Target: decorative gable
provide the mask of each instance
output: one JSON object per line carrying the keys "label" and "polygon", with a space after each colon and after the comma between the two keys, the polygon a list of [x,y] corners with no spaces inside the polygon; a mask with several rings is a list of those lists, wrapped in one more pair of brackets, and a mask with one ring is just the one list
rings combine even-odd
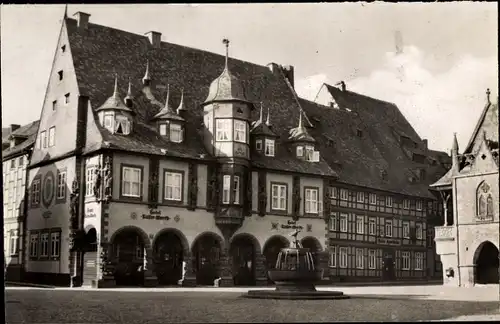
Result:
{"label": "decorative gable", "polygon": [[489,148],[485,139],[483,138],[477,152],[474,156],[474,159],[470,163],[470,168],[469,172],[476,174],[477,173],[482,173],[498,171],[498,166],[496,160],[493,155]]}

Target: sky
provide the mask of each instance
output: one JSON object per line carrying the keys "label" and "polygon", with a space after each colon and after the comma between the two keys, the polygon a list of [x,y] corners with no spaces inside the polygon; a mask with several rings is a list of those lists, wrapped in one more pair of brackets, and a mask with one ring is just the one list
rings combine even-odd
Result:
{"label": "sky", "polygon": [[[428,139],[430,149],[449,151],[455,131],[461,150],[465,148],[486,101],[486,89],[490,87],[492,101],[496,102],[498,97],[498,16],[496,3],[462,1],[443,3],[377,3],[281,4],[244,4],[176,5],[172,4],[68,5],[69,17],[79,10],[89,13],[91,22],[141,34],[153,30],[162,32],[162,40],[223,54],[224,50],[221,39],[231,39],[230,56],[263,65],[273,62],[284,65],[293,65],[295,69],[295,88],[300,96],[313,100],[323,82],[334,84],[343,80],[349,90],[395,103],[422,138]],[[2,126],[28,123],[39,118],[65,5],[1,5]],[[396,32],[402,36],[396,41]],[[396,55],[396,42],[400,49]]]}

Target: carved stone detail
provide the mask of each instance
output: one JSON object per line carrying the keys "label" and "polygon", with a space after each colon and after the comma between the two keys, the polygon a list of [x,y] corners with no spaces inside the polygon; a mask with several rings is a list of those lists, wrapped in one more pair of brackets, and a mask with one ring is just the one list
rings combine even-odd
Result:
{"label": "carved stone detail", "polygon": [[293,179],[293,191],[292,195],[293,207],[293,211],[292,216],[294,220],[297,220],[300,214],[301,195],[300,192],[300,177],[298,176],[294,176]]}
{"label": "carved stone detail", "polygon": [[78,222],[79,200],[79,187],[78,180],[75,178],[72,183],[72,187],[70,197],[70,245],[69,243],[71,251],[74,247],[76,231],[78,230]]}
{"label": "carved stone detail", "polygon": [[214,165],[210,165],[208,166],[207,179],[208,177],[207,186],[207,210],[211,210],[212,211],[216,209],[217,205],[218,194],[217,177],[217,170],[215,166]]}
{"label": "carved stone detail", "polygon": [[113,180],[112,173],[112,160],[110,156],[105,157],[104,172],[104,199],[107,204],[111,199],[112,195]]}
{"label": "carved stone detail", "polygon": [[251,216],[252,214],[252,173],[250,169],[246,174],[246,190],[245,209],[245,215],[247,216]]}
{"label": "carved stone detail", "polygon": [[94,173],[94,184],[93,189],[94,195],[97,201],[101,201],[102,199],[101,191],[102,181],[103,168],[100,163],[99,163],[97,167],[95,168]]}
{"label": "carved stone detail", "polygon": [[259,171],[258,178],[258,208],[259,216],[263,216],[262,217],[266,215],[267,201],[267,192],[266,177],[266,173],[263,171]]}
{"label": "carved stone detail", "polygon": [[331,210],[331,200],[329,192],[330,183],[331,182],[325,179],[323,182],[323,216],[325,220],[329,220],[329,218]]}
{"label": "carved stone detail", "polygon": [[159,196],[159,160],[153,157],[150,161],[150,176],[149,187],[149,206],[152,208],[157,208],[158,204]]}
{"label": "carved stone detail", "polygon": [[189,188],[188,209],[191,210],[195,210],[197,205],[198,188],[197,173],[197,168],[196,164],[190,162],[189,167]]}

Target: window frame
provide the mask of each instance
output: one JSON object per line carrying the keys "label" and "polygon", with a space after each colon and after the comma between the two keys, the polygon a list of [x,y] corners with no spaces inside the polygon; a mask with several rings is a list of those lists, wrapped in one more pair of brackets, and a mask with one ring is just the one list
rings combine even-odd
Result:
{"label": "window frame", "polygon": [[41,148],[47,148],[47,135],[45,130],[44,130],[40,132],[41,140]]}
{"label": "window frame", "polygon": [[[356,248],[355,251],[355,257],[356,265],[355,263],[356,269],[362,270],[363,268],[364,270],[364,250],[361,248]],[[362,262],[359,262],[360,261]]]}
{"label": "window frame", "polygon": [[329,267],[332,268],[336,268],[337,266],[337,247],[335,246],[330,246],[329,251]]}
{"label": "window frame", "polygon": [[377,224],[376,218],[371,218],[370,216],[368,223],[368,229],[369,235],[377,235],[377,230],[376,232]]}
{"label": "window frame", "polygon": [[86,167],[85,188],[85,197],[92,197],[94,194],[95,174],[95,171],[98,167],[94,165],[89,165]]}
{"label": "window frame", "polygon": [[[356,215],[356,234],[365,234],[364,229],[364,216],[362,215]],[[360,224],[359,220],[361,220],[361,222]],[[359,225],[361,224],[361,227]],[[361,229],[361,232],[360,230]]]}
{"label": "window frame", "polygon": [[[62,233],[61,229],[53,229],[50,231],[49,242],[49,250],[50,248],[49,254],[51,259],[59,259],[61,255],[61,247],[62,239],[61,241]],[[57,240],[52,239],[56,236]],[[58,252],[56,253],[58,254],[54,254],[54,251]],[[54,249],[54,244],[56,247],[56,249]]]}
{"label": "window frame", "polygon": [[[144,171],[144,167],[140,165],[122,164],[120,166],[120,186],[119,191],[120,195],[120,199],[143,200],[143,191]],[[129,194],[125,194],[124,191],[125,174],[125,170],[135,171],[139,170],[139,184],[138,188],[139,192],[138,195]],[[132,192],[133,181],[130,179],[130,188]]]}
{"label": "window frame", "polygon": [[[340,247],[339,250],[339,268],[340,268],[344,269],[348,267],[348,248],[346,247]],[[345,259],[344,257],[345,255]]]}
{"label": "window frame", "polygon": [[[270,207],[271,205],[271,211],[281,212],[281,213],[289,211],[288,210],[288,185],[287,183],[277,182],[271,182],[270,186],[271,190],[271,202]],[[274,191],[273,188],[277,186],[277,191],[278,195],[276,196],[273,195]],[[282,188],[285,188],[285,193],[284,197],[281,196]],[[277,206],[274,206],[274,201],[275,197],[277,200]],[[284,206],[281,206],[282,201],[284,198]]]}
{"label": "window frame", "polygon": [[233,203],[236,204],[240,205],[240,201],[241,185],[240,176],[236,175],[233,175],[233,178],[231,183],[232,185],[233,199]]}
{"label": "window frame", "polygon": [[348,201],[349,197],[349,193],[348,189],[342,188],[340,188],[340,200],[347,201]]}
{"label": "window frame", "polygon": [[30,259],[34,259],[38,258],[39,252],[39,234],[41,234],[37,231],[30,231],[29,238],[29,257]]}
{"label": "window frame", "polygon": [[70,93],[67,93],[64,95],[65,99],[65,105],[68,105],[70,102]]}
{"label": "window frame", "polygon": [[66,199],[67,183],[67,171],[65,170],[58,170],[57,173],[56,197],[56,201],[63,201]]}
{"label": "window frame", "polygon": [[296,156],[299,157],[304,157],[304,147],[299,145],[299,146],[296,147]]}
{"label": "window frame", "polygon": [[[233,137],[235,142],[242,143],[247,143],[247,127],[248,123],[246,121],[238,119],[234,119],[233,122]],[[239,133],[243,135],[243,139],[237,139],[238,132]],[[239,126],[243,126],[242,129],[238,129],[237,125]]]}
{"label": "window frame", "polygon": [[[183,129],[182,125],[175,123],[170,123],[168,128],[169,128],[168,134],[169,132],[169,141],[173,142],[174,143],[182,143],[184,139],[183,136]],[[178,138],[175,138],[175,141],[173,134],[177,134],[176,137],[178,134]]]}
{"label": "window frame", "polygon": [[365,201],[365,196],[364,192],[362,192],[358,191],[356,194],[356,202],[359,203],[364,203]]}
{"label": "window frame", "polygon": [[40,205],[41,195],[41,177],[39,177],[34,179],[33,179],[31,187],[31,205],[32,207],[36,207]]}
{"label": "window frame", "polygon": [[262,152],[262,139],[257,139],[255,143],[255,149],[260,152],[261,150]]}
{"label": "window frame", "polygon": [[410,239],[410,223],[408,221],[404,221],[402,224],[402,235],[404,239]]}
{"label": "window frame", "polygon": [[[19,255],[19,249],[20,237],[18,232],[13,230],[13,231],[10,232],[9,237],[9,254],[11,257],[15,257]],[[14,250],[13,248],[14,246]]]}
{"label": "window frame", "polygon": [[[215,134],[216,132],[215,141],[218,142],[228,142],[232,141],[232,131],[233,133],[232,126],[232,119],[228,118],[217,118],[215,121]],[[220,138],[219,134],[223,135],[226,134],[228,139]],[[223,127],[220,126],[225,126]]]}
{"label": "window frame", "polygon": [[[167,136],[168,132],[168,124],[166,123],[160,123],[158,127],[159,127],[158,131],[161,137],[162,136]],[[163,131],[164,129],[164,133]]]}
{"label": "window frame", "polygon": [[[368,269],[372,270],[375,269],[376,269],[377,261],[376,250],[372,249],[369,249],[368,252]],[[372,262],[373,260],[373,264]]]}
{"label": "window frame", "polygon": [[421,240],[423,240],[424,235],[423,234],[424,230],[423,228],[423,224],[421,223],[416,223],[415,226],[415,235],[416,239]]}
{"label": "window frame", "polygon": [[392,209],[393,205],[393,200],[392,196],[386,196],[385,199],[385,206],[387,207],[391,207]]}
{"label": "window frame", "polygon": [[416,210],[418,211],[422,211],[423,207],[423,203],[422,200],[418,199],[420,200],[416,200]]}
{"label": "window frame", "polygon": [[223,186],[222,195],[222,204],[230,204],[231,198],[231,189],[232,191],[231,180],[232,179],[231,175],[229,175],[225,174],[224,176],[223,174],[222,188]]}
{"label": "window frame", "polygon": [[331,212],[329,217],[328,230],[333,232],[337,232],[338,226],[337,228],[338,212]]}
{"label": "window frame", "polygon": [[[266,138],[264,144],[264,152],[265,156],[275,157],[275,140]],[[268,148],[269,146],[270,150],[268,152]]]}
{"label": "window frame", "polygon": [[[401,256],[401,270],[410,270],[411,266],[410,253],[409,251],[402,251]],[[405,260],[407,260],[408,265],[405,265]]]}
{"label": "window frame", "polygon": [[424,253],[422,252],[415,252],[415,259],[414,270],[423,270],[424,268]]}
{"label": "window frame", "polygon": [[376,193],[369,193],[369,204],[372,205],[377,205],[378,198]]}
{"label": "window frame", "polygon": [[408,210],[410,209],[410,200],[406,198],[404,199],[403,200],[403,209]]}
{"label": "window frame", "polygon": [[[385,222],[385,237],[393,238],[393,221],[388,219],[386,219]],[[389,228],[390,228],[390,236],[389,233],[387,230]],[[390,225],[388,228],[389,223]]]}
{"label": "window frame", "polygon": [[329,194],[329,198],[332,199],[337,199],[338,195],[337,188],[332,186],[330,186],[329,188],[328,186]]}
{"label": "window frame", "polygon": [[[169,169],[163,169],[163,193],[162,198],[163,202],[167,203],[182,204],[184,200],[184,179],[185,173],[183,170]],[[179,195],[178,199],[174,196],[174,191],[177,187],[172,184],[170,187],[171,189],[172,197],[167,197],[168,190],[169,184],[167,180],[169,175],[170,175],[173,180],[176,176],[180,177]]]}
{"label": "window frame", "polygon": [[[319,195],[319,188],[317,187],[313,187],[305,186],[304,189],[304,200],[303,209],[304,215],[308,214],[313,215],[318,215],[320,210],[319,206],[320,202]],[[312,193],[315,192],[316,196],[316,200],[312,200]],[[312,207],[315,201],[316,205],[316,209],[314,210],[313,211]],[[310,198],[308,201],[307,197],[307,194],[309,191]],[[309,202],[309,209],[308,211],[307,204]]]}
{"label": "window frame", "polygon": [[[339,232],[344,233],[348,233],[348,214],[346,213],[340,213],[339,218]],[[343,226],[344,222],[342,221],[345,220],[345,229]]]}
{"label": "window frame", "polygon": [[[49,251],[50,232],[47,230],[45,230],[40,232],[39,243],[39,258],[44,259],[49,257],[50,249]],[[44,239],[42,238],[46,238],[45,242]],[[44,246],[45,248],[46,251],[44,251]],[[45,254],[42,252],[46,252]]]}

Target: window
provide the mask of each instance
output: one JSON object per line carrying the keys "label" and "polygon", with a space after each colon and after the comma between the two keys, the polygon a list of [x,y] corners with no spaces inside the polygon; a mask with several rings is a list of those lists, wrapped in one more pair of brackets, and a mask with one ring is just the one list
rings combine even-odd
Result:
{"label": "window", "polygon": [[126,135],[130,134],[130,122],[127,117],[121,116],[117,116],[116,118],[115,129],[115,133],[120,134]]}
{"label": "window", "polygon": [[94,193],[93,186],[94,188],[94,172],[95,168],[93,167],[87,167],[86,174],[86,186],[85,195],[88,196],[92,196]]}
{"label": "window", "polygon": [[234,120],[234,135],[235,141],[239,142],[246,143],[246,122],[239,120]]}
{"label": "window", "polygon": [[339,254],[339,267],[342,268],[347,268],[347,260],[348,258],[347,247],[340,247]]}
{"label": "window", "polygon": [[32,199],[31,201],[32,205],[36,206],[37,205],[40,203],[40,180],[34,180],[32,184]]}
{"label": "window", "polygon": [[54,126],[50,128],[49,129],[49,136],[48,147],[51,147],[55,145],[55,128]]}
{"label": "window", "polygon": [[376,235],[376,219],[372,218],[370,218],[369,221],[369,235]]}
{"label": "window", "polygon": [[359,269],[364,269],[364,262],[363,249],[356,249],[356,268]]}
{"label": "window", "polygon": [[16,232],[11,232],[10,237],[10,254],[11,256],[18,255],[19,251],[19,238]]}
{"label": "window", "polygon": [[303,147],[301,146],[297,146],[296,149],[296,153],[297,157],[303,157],[304,153]]}
{"label": "window", "polygon": [[364,234],[364,217],[362,216],[357,216],[356,219],[356,233],[359,234]]}
{"label": "window", "polygon": [[49,233],[41,233],[40,238],[40,256],[43,257],[47,257],[48,255]]}
{"label": "window", "polygon": [[65,96],[65,104],[68,104],[70,101],[70,93],[66,93]]}
{"label": "window", "polygon": [[37,257],[38,255],[38,234],[30,234],[30,249],[29,253],[30,257]]}
{"label": "window", "polygon": [[239,204],[240,192],[240,180],[239,176],[234,176],[233,185],[234,203],[235,204]]}
{"label": "window", "polygon": [[410,201],[407,199],[403,199],[403,209],[409,209],[410,207]]}
{"label": "window", "polygon": [[11,164],[10,168],[13,169],[16,167],[16,163],[15,159],[13,159],[11,160]]}
{"label": "window", "polygon": [[261,151],[262,149],[262,140],[256,140],[256,149],[257,151]]}
{"label": "window", "polygon": [[337,220],[338,214],[336,212],[332,212],[329,218],[329,230],[332,231],[337,231]]}
{"label": "window", "polygon": [[305,213],[311,214],[315,214],[318,213],[318,189],[312,189],[306,188],[305,191]]}
{"label": "window", "polygon": [[219,141],[230,141],[231,139],[231,120],[227,119],[217,119],[216,122],[216,140]]}
{"label": "window", "polygon": [[127,167],[123,167],[122,172],[122,195],[126,197],[141,197],[141,176],[142,170],[139,168]]}
{"label": "window", "polygon": [[47,142],[46,131],[42,131],[40,134],[41,140],[41,147],[43,148],[47,148]]}
{"label": "window", "polygon": [[167,171],[165,174],[165,179],[164,198],[165,200],[182,201],[182,182],[183,174],[176,172],[171,172]]}
{"label": "window", "polygon": [[416,223],[416,239],[420,239],[419,240],[423,239],[423,225],[420,223]]}
{"label": "window", "polygon": [[364,201],[365,195],[364,197],[364,192],[357,192],[357,202],[362,203],[364,203]]}
{"label": "window", "polygon": [[178,143],[182,142],[183,138],[182,130],[182,126],[178,124],[170,124],[170,141],[177,143]]}
{"label": "window", "polygon": [[59,199],[64,199],[66,194],[66,171],[63,171],[58,173],[57,186],[57,194],[56,198]]}
{"label": "window", "polygon": [[165,124],[160,124],[159,127],[159,131],[161,136],[166,136],[167,134],[167,125]]}
{"label": "window", "polygon": [[340,217],[340,232],[342,232],[346,233],[348,230],[348,215],[346,214],[341,214]]}
{"label": "window", "polygon": [[387,196],[386,199],[386,206],[388,207],[392,207],[393,205],[393,201],[391,196]]}
{"label": "window", "polygon": [[405,251],[403,252],[402,253],[402,270],[409,270],[410,268],[410,253],[406,251]]}
{"label": "window", "polygon": [[64,53],[66,50],[66,45],[63,45],[61,48],[62,53]]}
{"label": "window", "polygon": [[330,247],[329,260],[329,267],[336,267],[337,262],[336,257],[337,257],[336,248],[337,247],[334,246]]}
{"label": "window", "polygon": [[57,108],[57,100],[54,100],[52,103],[52,109],[54,112]]}
{"label": "window", "polygon": [[369,269],[376,269],[376,251],[374,250],[369,250],[368,253],[368,265]]}
{"label": "window", "polygon": [[478,187],[476,191],[476,213],[479,218],[489,217],[493,216],[493,198],[490,190],[490,186],[486,182],[482,182]]}
{"label": "window", "polygon": [[408,222],[403,222],[402,227],[403,234],[403,238],[410,238],[410,227]]}
{"label": "window", "polygon": [[275,146],[275,141],[271,139],[265,139],[265,155],[268,156],[274,156],[275,154],[275,149],[274,144]]}
{"label": "window", "polygon": [[392,220],[386,220],[385,227],[385,236],[388,237],[392,237],[392,235],[393,225]]}
{"label": "window", "polygon": [[340,199],[343,200],[348,200],[348,190],[346,189],[340,189]]}
{"label": "window", "polygon": [[20,157],[19,158],[18,167],[21,168],[23,166],[24,162],[24,157],[22,156]]}
{"label": "window", "polygon": [[378,204],[377,203],[377,195],[373,193],[370,193],[369,196],[369,204],[374,205]]}
{"label": "window", "polygon": [[329,197],[333,199],[336,199],[337,197],[337,188],[335,187],[329,187]]}
{"label": "window", "polygon": [[230,200],[231,181],[231,176],[229,175],[224,175],[223,180],[223,199],[222,203],[227,204],[229,204]]}
{"label": "window", "polygon": [[422,209],[423,204],[421,200],[417,200],[416,203],[416,209],[417,211],[421,211]]}
{"label": "window", "polygon": [[52,232],[51,234],[50,241],[51,249],[50,256],[53,257],[59,257],[60,253],[60,232]]}
{"label": "window", "polygon": [[112,129],[113,131],[113,123],[114,115],[111,113],[105,113],[103,119],[103,121],[104,127],[111,131]]}
{"label": "window", "polygon": [[58,70],[58,75],[59,81],[62,81],[64,76],[63,73],[63,72],[61,69],[59,72]]}
{"label": "window", "polygon": [[423,263],[424,257],[422,252],[416,252],[415,255],[415,270],[422,270],[423,268]]}
{"label": "window", "polygon": [[313,159],[314,147],[312,146],[305,146],[305,159],[308,161],[312,161]]}
{"label": "window", "polygon": [[362,131],[358,129],[357,131],[357,135],[358,137],[362,137],[363,133]]}
{"label": "window", "polygon": [[287,187],[286,185],[272,184],[272,203],[271,208],[275,210],[280,210],[285,211],[286,209]]}

